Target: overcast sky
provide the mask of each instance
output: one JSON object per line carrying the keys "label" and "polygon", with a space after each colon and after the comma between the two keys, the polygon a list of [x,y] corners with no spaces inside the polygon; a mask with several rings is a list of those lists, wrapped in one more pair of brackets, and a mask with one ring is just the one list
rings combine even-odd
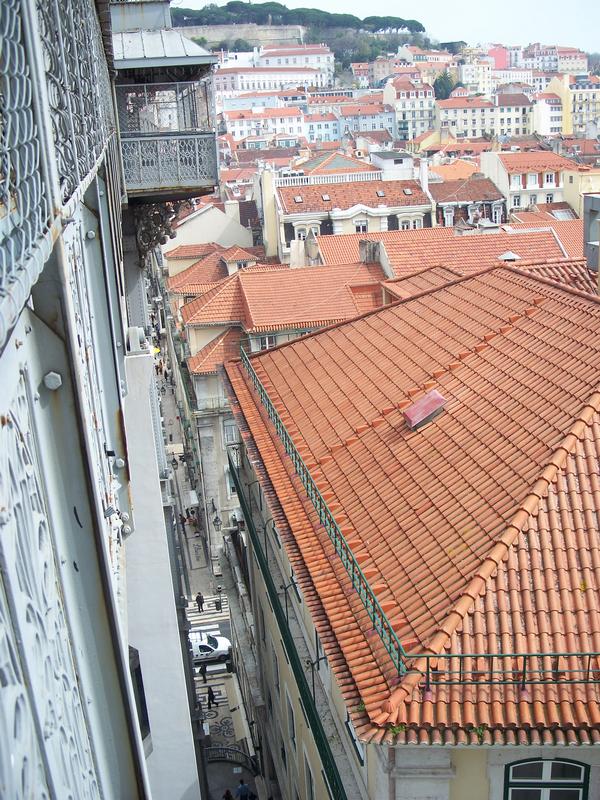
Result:
{"label": "overcast sky", "polygon": [[[313,7],[332,12],[352,13],[361,18],[370,15],[391,15],[419,20],[426,28],[429,35],[442,41],[463,39],[470,44],[498,41],[507,44],[526,44],[536,41],[552,44],[576,46],[588,51],[600,51],[600,0],[524,0],[493,5],[492,2],[459,3],[454,0],[427,0],[423,3],[411,2],[393,3],[389,0],[330,0],[305,0],[281,0],[288,7]],[[202,0],[173,0],[172,6],[200,8],[207,4]],[[218,5],[224,5],[226,0],[218,0]]]}

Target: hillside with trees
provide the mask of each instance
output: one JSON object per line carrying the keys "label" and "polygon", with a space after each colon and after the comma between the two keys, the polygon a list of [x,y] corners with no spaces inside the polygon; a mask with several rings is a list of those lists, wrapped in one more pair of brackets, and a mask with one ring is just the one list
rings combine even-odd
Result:
{"label": "hillside with trees", "polygon": [[171,8],[172,19],[175,26],[241,24],[253,23],[264,25],[301,25],[311,29],[325,30],[339,28],[370,32],[394,32],[423,33],[425,29],[421,23],[415,20],[391,16],[370,16],[362,19],[350,14],[331,13],[315,8],[290,9],[277,2],[255,3],[247,3],[240,0],[233,0],[222,7],[210,3],[201,9]]}

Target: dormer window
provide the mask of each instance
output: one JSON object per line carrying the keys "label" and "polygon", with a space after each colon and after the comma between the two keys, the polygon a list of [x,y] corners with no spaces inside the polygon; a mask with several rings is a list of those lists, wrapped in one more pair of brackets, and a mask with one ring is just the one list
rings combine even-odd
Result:
{"label": "dormer window", "polygon": [[303,203],[303,199],[302,196],[298,195],[297,194],[294,198],[294,202],[297,204],[299,204]]}

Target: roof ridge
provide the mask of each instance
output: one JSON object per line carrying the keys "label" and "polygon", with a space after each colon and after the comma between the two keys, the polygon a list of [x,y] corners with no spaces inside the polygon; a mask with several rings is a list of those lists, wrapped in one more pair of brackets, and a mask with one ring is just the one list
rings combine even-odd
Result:
{"label": "roof ridge", "polygon": [[[437,632],[432,638],[424,651],[434,655],[441,653],[442,649],[462,622],[475,601],[481,594],[486,583],[498,568],[504,559],[528,520],[537,509],[540,501],[545,495],[577,443],[582,439],[594,416],[600,413],[600,391],[596,390],[590,396],[561,442],[555,449],[544,468],[499,538],[481,563],[476,573],[452,607]],[[380,724],[386,721],[389,714],[393,714],[404,698],[408,696],[419,683],[426,668],[426,659],[417,657],[406,676],[382,706],[382,713],[376,721]]]}
{"label": "roof ridge", "polygon": [[[537,273],[520,269],[520,267],[515,265],[516,262],[505,263],[504,268],[509,269],[514,272],[525,277],[528,277],[555,289],[558,288],[578,298],[600,304],[600,295],[595,295],[575,288],[568,284],[559,282],[558,280],[553,280]],[[559,263],[570,263],[582,261],[587,263],[585,258],[581,259],[573,258],[569,258]],[[539,262],[538,267],[551,262]]]}

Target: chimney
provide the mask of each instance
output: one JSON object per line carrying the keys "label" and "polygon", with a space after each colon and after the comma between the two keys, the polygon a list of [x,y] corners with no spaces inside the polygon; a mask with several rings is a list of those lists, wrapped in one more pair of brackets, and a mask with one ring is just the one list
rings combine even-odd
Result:
{"label": "chimney", "polygon": [[380,245],[378,241],[372,240],[359,240],[359,253],[360,261],[365,264],[380,263]]}
{"label": "chimney", "polygon": [[424,193],[428,194],[428,160],[422,157],[419,164],[420,180],[421,187]]}

